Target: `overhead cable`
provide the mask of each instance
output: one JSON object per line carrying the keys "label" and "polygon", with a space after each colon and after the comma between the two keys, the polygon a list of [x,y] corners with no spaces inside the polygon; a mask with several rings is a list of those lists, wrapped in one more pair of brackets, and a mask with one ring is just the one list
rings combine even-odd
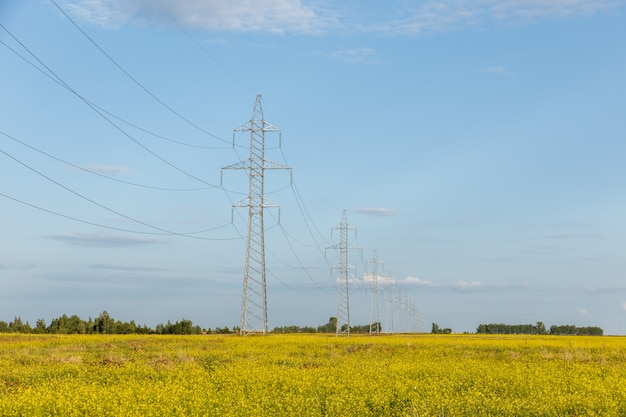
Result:
{"label": "overhead cable", "polygon": [[[200,149],[220,150],[232,148],[232,144],[228,146],[210,146],[187,143],[158,134],[129,121],[111,112],[96,104],[92,101],[85,98],[83,99],[85,100],[98,109],[112,117],[134,128],[159,139],[182,146]],[[64,83],[43,70],[13,48],[0,39],[0,43],[28,64],[55,83],[72,92],[66,83]],[[15,39],[14,35],[10,32],[0,23],[0,27],[1,27]],[[23,48],[26,49],[23,44],[18,41]],[[33,54],[29,51],[32,56]]]}
{"label": "overhead cable", "polygon": [[90,42],[94,46],[125,75],[142,90],[167,109],[182,120],[202,132],[222,142],[228,143],[230,142],[206,130],[190,120],[175,110],[154,94],[127,71],[100,46],[70,17],[68,13],[53,0],[50,0],[53,4]]}
{"label": "overhead cable", "polygon": [[69,166],[83,171],[109,180],[137,187],[165,191],[179,191],[181,192],[198,191],[214,188],[215,187],[185,188],[171,188],[159,187],[135,183],[112,177],[90,169],[77,165],[44,151],[38,148],[28,144],[5,132],[0,131],[0,134],[24,146],[50,158]]}
{"label": "overhead cable", "polygon": [[51,69],[44,62],[16,37],[5,27],[0,23],[0,26],[17,42],[53,76],[57,79],[59,83],[82,101],[90,108],[117,130],[140,147],[167,165],[187,176],[210,187],[217,188],[222,188],[221,186],[215,185],[208,182],[186,171],[167,160],[139,141],[109,118],[96,106],[76,91]]}
{"label": "overhead cable", "polygon": [[[88,202],[116,215],[146,227],[160,231],[167,235],[173,235],[205,240],[223,240],[221,239],[211,239],[195,236],[194,235],[200,232],[184,233],[174,232],[145,222],[124,214],[92,199],[64,185],[41,172],[10,154],[0,148],[0,153],[11,159],[24,167],[56,185],[61,188]],[[225,239],[228,240],[237,240],[235,239]]]}

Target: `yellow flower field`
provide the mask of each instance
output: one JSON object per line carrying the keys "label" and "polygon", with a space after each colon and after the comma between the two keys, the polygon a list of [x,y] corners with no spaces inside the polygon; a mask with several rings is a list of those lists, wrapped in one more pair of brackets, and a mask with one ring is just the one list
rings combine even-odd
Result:
{"label": "yellow flower field", "polygon": [[267,337],[212,336],[135,336],[77,335],[70,336],[1,334],[0,339],[0,416],[67,416],[442,416],[626,416],[626,337],[604,337],[445,335],[406,335],[340,338],[324,335],[271,335]]}

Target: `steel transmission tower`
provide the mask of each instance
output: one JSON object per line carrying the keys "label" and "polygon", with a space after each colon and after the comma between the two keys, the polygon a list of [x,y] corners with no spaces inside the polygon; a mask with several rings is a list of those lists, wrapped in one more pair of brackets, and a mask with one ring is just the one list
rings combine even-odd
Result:
{"label": "steel transmission tower", "polygon": [[370,277],[371,281],[372,299],[370,311],[370,320],[369,333],[370,335],[374,334],[376,335],[380,334],[379,307],[379,281],[378,264],[383,263],[378,258],[376,250],[370,262],[372,266],[371,275]]}
{"label": "steel transmission tower", "polygon": [[233,144],[237,133],[248,132],[250,137],[250,154],[249,159],[221,168],[225,170],[233,169],[247,170],[249,175],[249,197],[233,205],[234,208],[248,208],[248,217],[245,264],[240,327],[240,334],[258,333],[267,334],[268,330],[264,234],[263,212],[264,208],[275,208],[279,206],[264,198],[264,171],[290,168],[265,159],[265,132],[276,132],[280,133],[280,129],[268,123],[264,120],[261,102],[261,96],[257,94],[251,120],[235,130],[233,136]]}
{"label": "steel transmission tower", "polygon": [[393,279],[389,279],[387,283],[386,289],[387,293],[387,314],[386,329],[386,333],[393,333],[394,329],[394,322],[393,318],[394,306],[394,283]]}
{"label": "steel transmission tower", "polygon": [[332,228],[332,230],[339,230],[340,234],[340,242],[326,249],[332,249],[339,250],[339,265],[332,269],[339,269],[339,277],[337,278],[338,294],[337,312],[336,335],[345,334],[349,337],[350,333],[349,300],[349,271],[354,268],[348,262],[348,253],[350,249],[357,249],[359,248],[349,246],[348,235],[349,230],[354,228],[349,226],[347,222],[346,211],[343,209],[342,219],[340,224]]}
{"label": "steel transmission tower", "polygon": [[400,288],[396,286],[396,294],[397,294],[396,298],[397,302],[396,307],[398,313],[397,328],[396,332],[399,333],[404,332],[404,302],[403,304],[404,296],[404,291]]}

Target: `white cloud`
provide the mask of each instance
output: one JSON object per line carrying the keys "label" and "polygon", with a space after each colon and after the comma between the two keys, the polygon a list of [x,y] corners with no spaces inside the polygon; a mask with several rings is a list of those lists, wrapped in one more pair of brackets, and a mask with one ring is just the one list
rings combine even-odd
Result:
{"label": "white cloud", "polygon": [[430,281],[424,280],[418,277],[409,276],[399,281],[399,283],[405,284],[413,286],[424,287],[435,287],[439,286],[439,285]]}
{"label": "white cloud", "polygon": [[482,289],[485,287],[478,281],[467,282],[467,281],[460,280],[456,282],[455,281],[454,287],[459,290],[464,291],[468,291]]}
{"label": "white cloud", "polygon": [[553,0],[549,1],[541,0],[502,0],[490,2],[489,13],[495,18],[501,19],[510,18],[517,18],[532,19],[544,16],[563,16],[582,15],[594,13],[598,11],[614,7],[620,4],[620,1],[608,0]]}
{"label": "white cloud", "polygon": [[130,171],[128,168],[121,166],[116,166],[101,164],[90,164],[92,165],[82,166],[85,170],[101,174],[112,175],[121,175],[126,174]]}
{"label": "white cloud", "polygon": [[398,282],[392,278],[388,276],[382,275],[379,274],[375,280],[373,275],[370,273],[363,274],[362,283],[369,287],[376,282],[378,286],[382,287]]}
{"label": "white cloud", "polygon": [[626,311],[626,301],[624,302],[623,302],[621,306],[624,311]]}
{"label": "white cloud", "polygon": [[[346,5],[327,1],[323,2],[307,0],[82,0],[65,0],[62,7],[76,18],[104,27],[116,27],[130,23],[141,26],[178,24],[183,26],[215,31],[290,33],[317,34],[326,30],[374,31],[390,34],[406,35],[449,31],[484,25],[490,22],[517,23],[549,17],[567,17],[591,14],[623,5],[622,0],[476,0],[472,1],[454,0],[429,0],[422,2],[414,2],[416,6],[407,6],[410,2],[394,0],[376,7],[369,4],[355,3]],[[347,50],[346,53],[356,52],[362,54],[360,50]],[[372,21],[371,16],[376,16],[377,21]],[[403,16],[400,18],[392,18],[388,16]]]}
{"label": "white cloud", "polygon": [[[356,49],[351,49],[339,50],[334,52],[330,54],[331,57],[342,60],[352,63],[361,63],[374,64],[379,62],[377,58],[377,53],[374,49],[368,48],[358,48]],[[365,210],[377,210],[375,209],[362,209]]]}
{"label": "white cloud", "polygon": [[141,8],[141,1],[133,0],[78,0],[80,1],[64,2],[62,8],[82,21],[86,21],[98,26],[111,27],[116,27],[129,21]]}
{"label": "white cloud", "polygon": [[291,32],[300,33],[313,33],[319,31],[325,20],[312,7],[306,6],[299,0],[161,0],[157,1],[151,0],[80,0],[64,3],[64,8],[79,19],[101,26],[114,27],[133,22],[138,25],[173,24],[172,18],[176,23],[184,26],[217,31],[221,30],[230,31],[247,32],[251,31],[281,33]]}
{"label": "white cloud", "polygon": [[422,3],[417,7],[404,13],[407,17],[394,22],[384,22],[376,26],[375,30],[393,34],[411,34],[440,32],[464,29],[470,27],[485,25],[490,22],[511,23],[518,23],[546,17],[565,17],[586,15],[621,6],[622,2],[617,0],[478,0],[470,2],[459,0],[444,0],[440,1],[429,1]]}
{"label": "white cloud", "polygon": [[578,311],[579,315],[586,315],[588,314],[588,310],[584,308],[579,308]]}
{"label": "white cloud", "polygon": [[[401,286],[430,287],[438,287],[441,285],[417,277],[409,276],[405,278],[401,279],[393,279],[392,277],[380,274],[377,277],[376,282],[379,287],[386,287],[391,284],[396,284]],[[374,276],[370,273],[363,273],[362,283],[369,287],[374,283]]]}

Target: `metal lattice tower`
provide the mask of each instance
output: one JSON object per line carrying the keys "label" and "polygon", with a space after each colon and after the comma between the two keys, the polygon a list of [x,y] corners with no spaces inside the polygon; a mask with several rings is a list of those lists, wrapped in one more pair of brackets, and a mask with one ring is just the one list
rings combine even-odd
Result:
{"label": "metal lattice tower", "polygon": [[343,210],[342,219],[340,224],[332,228],[332,230],[339,230],[340,234],[340,243],[326,248],[339,250],[339,265],[332,269],[339,269],[339,276],[337,279],[338,294],[337,313],[336,335],[345,334],[350,337],[349,295],[349,271],[355,268],[348,264],[348,253],[350,249],[356,249],[358,248],[349,246],[348,235],[349,230],[354,228],[348,225],[345,209]]}
{"label": "metal lattice tower", "polygon": [[270,169],[292,169],[265,159],[265,132],[276,132],[280,133],[280,129],[268,123],[264,120],[261,102],[261,96],[257,94],[251,120],[233,131],[233,143],[238,132],[249,132],[250,138],[250,155],[248,159],[223,168],[230,169],[247,170],[249,174],[249,196],[240,202],[233,205],[234,208],[248,208],[248,218],[246,251],[240,329],[240,334],[258,333],[267,334],[268,330],[264,234],[263,212],[264,208],[278,208],[276,204],[264,198],[264,171]]}
{"label": "metal lattice tower", "polygon": [[386,329],[386,333],[393,333],[394,329],[394,321],[393,317],[394,309],[394,281],[390,278],[387,283],[386,289],[387,295],[387,314]]}
{"label": "metal lattice tower", "polygon": [[378,265],[382,263],[378,258],[376,250],[374,252],[371,262],[372,268],[370,278],[371,282],[372,298],[370,312],[370,319],[369,334],[380,335],[379,307],[379,278]]}
{"label": "metal lattice tower", "polygon": [[396,299],[397,301],[396,306],[397,314],[398,312],[396,323],[397,330],[395,331],[398,333],[404,332],[404,321],[405,317],[404,302],[404,291],[400,288],[396,286]]}

